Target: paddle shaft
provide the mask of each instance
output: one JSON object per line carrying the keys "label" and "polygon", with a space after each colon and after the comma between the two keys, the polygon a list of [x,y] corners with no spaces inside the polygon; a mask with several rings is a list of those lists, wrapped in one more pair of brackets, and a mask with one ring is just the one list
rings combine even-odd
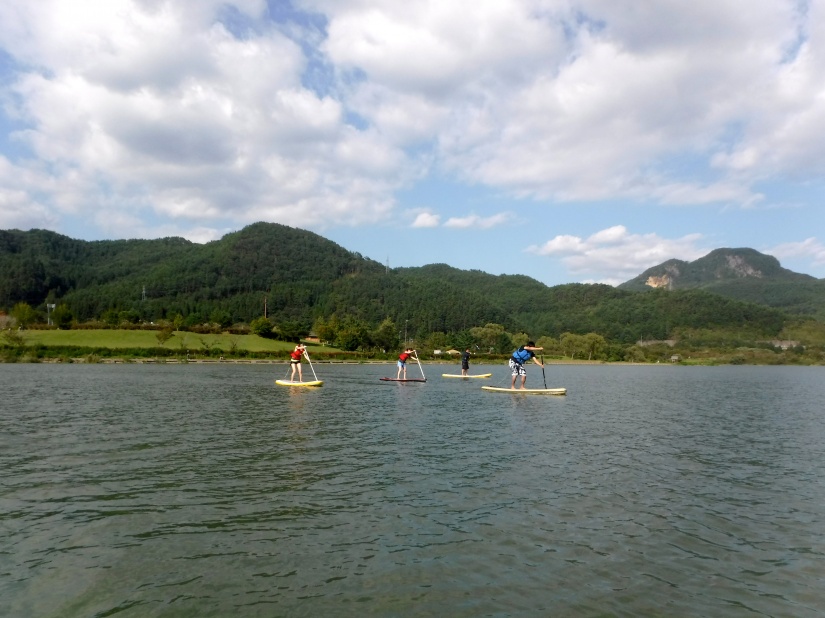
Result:
{"label": "paddle shaft", "polygon": [[422,375],[422,378],[426,380],[426,378],[424,374],[423,369],[419,360],[417,356],[417,352],[416,352],[414,357],[417,362]]}
{"label": "paddle shaft", "polygon": [[542,367],[542,371],[544,383],[544,388],[547,389],[546,377],[545,373],[544,364],[543,353],[540,357]]}
{"label": "paddle shaft", "polygon": [[304,355],[306,358],[312,371],[315,381],[318,381],[317,375],[316,375],[309,356],[305,348],[304,353]]}

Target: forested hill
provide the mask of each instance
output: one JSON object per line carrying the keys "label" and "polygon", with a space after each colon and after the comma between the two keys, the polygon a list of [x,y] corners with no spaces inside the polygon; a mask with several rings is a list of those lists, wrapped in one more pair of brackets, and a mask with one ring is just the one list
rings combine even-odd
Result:
{"label": "forested hill", "polygon": [[218,306],[245,320],[263,314],[266,295],[273,313],[292,307],[318,304],[327,294],[332,283],[342,278],[384,272],[381,265],[348,251],[316,234],[275,224],[257,223],[205,245],[196,244],[181,238],[150,240],[78,241],[49,231],[0,231],[0,306],[8,306],[22,300],[36,307],[47,299],[65,301],[79,320],[94,317],[111,308],[138,309],[143,317],[164,317],[168,314],[201,312]]}
{"label": "forested hill", "polygon": [[670,290],[701,289],[730,298],[774,307],[795,315],[811,316],[825,320],[825,280],[821,280],[783,268],[776,258],[748,248],[722,248],[692,262],[673,259],[647,270],[637,277],[620,285],[620,289],[640,291],[656,288],[664,288]]}
{"label": "forested hill", "polygon": [[767,338],[778,334],[786,317],[780,311],[733,301],[699,290],[631,292],[604,285],[571,284],[549,287],[528,277],[512,275],[495,276],[479,271],[462,271],[443,264],[389,270],[381,264],[351,252],[316,234],[276,224],[258,223],[201,246],[176,237],[157,240],[79,241],[47,231],[0,231],[0,309],[8,310],[21,301],[43,310],[46,302],[65,304],[78,322],[100,317],[107,312],[125,312],[147,321],[183,316],[190,325],[211,321],[249,322],[265,313],[274,321],[301,324],[305,329],[334,315],[359,327],[374,328],[387,318],[417,336],[435,332],[455,333],[490,323],[502,324],[509,332],[525,332],[533,336],[596,332],[614,341],[632,342],[640,338],[664,338],[679,328],[749,329]]}

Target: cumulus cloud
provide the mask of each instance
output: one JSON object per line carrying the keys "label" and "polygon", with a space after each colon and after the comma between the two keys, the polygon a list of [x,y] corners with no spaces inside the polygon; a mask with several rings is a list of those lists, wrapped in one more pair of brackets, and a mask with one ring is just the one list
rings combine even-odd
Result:
{"label": "cumulus cloud", "polygon": [[825,244],[812,236],[800,242],[783,243],[765,251],[778,259],[811,258],[813,265],[821,265],[825,264]]}
{"label": "cumulus cloud", "polygon": [[16,166],[4,157],[0,156],[0,228],[17,228],[21,229],[42,228],[53,229],[58,226],[59,218],[48,206],[40,201],[37,195],[32,193],[30,189],[35,186],[41,186],[45,189],[50,181],[47,176],[36,171]]}
{"label": "cumulus cloud", "polygon": [[422,212],[417,215],[411,226],[415,228],[428,228],[437,227],[440,222],[440,216],[429,212]]}
{"label": "cumulus cloud", "polygon": [[422,139],[429,131],[436,137],[438,163],[468,182],[506,188],[516,195],[541,199],[592,200],[625,196],[669,204],[734,204],[748,206],[763,198],[753,186],[766,177],[791,174],[807,177],[817,174],[825,152],[820,136],[825,109],[822,101],[825,7],[774,0],[743,9],[740,2],[648,3],[630,7],[605,0],[552,1],[526,0],[486,0],[446,3],[433,1],[402,5],[392,1],[338,3],[324,0],[305,0],[302,5],[325,13],[330,23],[324,50],[340,71],[364,77],[353,81],[351,104],[395,139]]}
{"label": "cumulus cloud", "polygon": [[[619,199],[668,206],[719,204],[749,207],[767,200],[760,188],[767,180],[817,180],[825,169],[825,3],[766,0],[743,7],[740,0],[628,3],[605,0],[432,0],[401,4],[394,0],[293,0],[297,15],[290,24],[273,22],[265,0],[91,0],[81,3],[11,0],[0,4],[0,48],[9,60],[0,91],[4,113],[16,128],[10,138],[27,149],[13,163],[30,182],[18,182],[5,198],[7,204],[29,204],[33,219],[52,222],[68,214],[94,221],[100,211],[121,212],[146,222],[145,229],[223,230],[261,219],[305,227],[366,224],[395,216],[396,192],[421,179],[436,176],[534,201],[537,209],[560,202]],[[489,227],[502,224],[508,215],[453,217],[419,213],[412,226]],[[113,235],[135,229],[133,219],[113,216],[107,228]]]}
{"label": "cumulus cloud", "polygon": [[57,226],[58,220],[44,205],[33,202],[28,194],[23,191],[11,191],[0,189],[0,229],[12,229],[53,228]]}
{"label": "cumulus cloud", "polygon": [[474,228],[487,229],[499,226],[506,223],[512,216],[510,213],[500,213],[487,217],[483,217],[476,215],[470,215],[463,217],[451,217],[444,223],[444,227],[455,228]]}
{"label": "cumulus cloud", "polygon": [[[43,186],[28,188],[30,203],[38,189],[55,208],[92,218],[102,209],[129,208],[129,212],[178,222],[182,227],[212,220],[217,230],[228,221],[245,223],[263,218],[306,227],[374,221],[387,215],[394,204],[393,191],[417,171],[404,152],[371,128],[357,129],[347,123],[341,101],[302,86],[302,76],[308,62],[300,46],[270,24],[237,38],[217,18],[226,4],[253,20],[265,14],[263,1],[189,3],[175,0],[162,3],[114,0],[71,7],[57,1],[4,3],[0,10],[0,45],[18,61],[17,77],[8,87],[11,114],[24,126],[16,135],[50,170],[53,193]],[[116,215],[107,228],[117,234]]]}
{"label": "cumulus cloud", "polygon": [[559,257],[571,273],[581,277],[594,276],[594,281],[616,285],[635,277],[646,269],[673,258],[691,261],[707,254],[710,250],[699,245],[703,237],[699,234],[691,234],[675,239],[663,238],[656,234],[632,234],[624,226],[618,225],[597,232],[586,238],[569,235],[559,235],[542,244],[529,247],[525,250],[539,256]]}

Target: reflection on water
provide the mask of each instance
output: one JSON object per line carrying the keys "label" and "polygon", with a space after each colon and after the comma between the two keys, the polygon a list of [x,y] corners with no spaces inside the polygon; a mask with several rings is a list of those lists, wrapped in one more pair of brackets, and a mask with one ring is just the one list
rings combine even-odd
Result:
{"label": "reflection on water", "polygon": [[426,383],[381,383],[393,366],[316,366],[322,389],[276,387],[271,366],[77,366],[13,365],[0,368],[4,402],[0,415],[0,523],[0,616],[23,616],[536,615],[823,616],[825,424],[820,368],[548,366],[547,385],[568,387],[567,398],[523,397],[482,392],[478,383],[506,384],[507,368],[496,365],[491,381],[430,380]]}

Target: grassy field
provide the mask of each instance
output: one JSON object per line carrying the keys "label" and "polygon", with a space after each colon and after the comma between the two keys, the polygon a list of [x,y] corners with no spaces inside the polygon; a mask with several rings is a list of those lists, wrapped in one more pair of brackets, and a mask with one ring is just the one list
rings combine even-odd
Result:
{"label": "grassy field", "polygon": [[[126,330],[31,330],[22,332],[26,345],[65,346],[118,349],[153,348],[161,347],[171,350],[196,353],[210,349],[217,349],[225,352],[246,350],[252,352],[283,351],[294,349],[294,344],[262,338],[256,335],[200,334],[185,332],[177,332],[161,346],[156,336],[158,331]],[[338,352],[336,348],[314,345],[308,345],[308,353]]]}

